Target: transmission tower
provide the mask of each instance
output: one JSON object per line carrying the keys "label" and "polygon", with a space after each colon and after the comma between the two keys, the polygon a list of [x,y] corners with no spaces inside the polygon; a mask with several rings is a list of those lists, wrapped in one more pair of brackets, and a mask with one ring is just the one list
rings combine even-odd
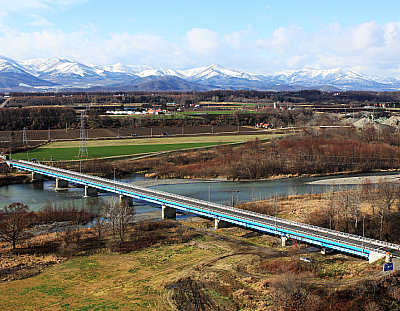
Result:
{"label": "transmission tower", "polygon": [[26,129],[24,126],[23,131],[23,136],[22,143],[24,144],[28,144],[28,142],[26,133]]}
{"label": "transmission tower", "polygon": [[79,152],[78,157],[81,157],[88,156],[88,151],[87,146],[86,135],[84,119],[84,113],[82,110],[81,115],[81,122],[80,135],[80,139]]}

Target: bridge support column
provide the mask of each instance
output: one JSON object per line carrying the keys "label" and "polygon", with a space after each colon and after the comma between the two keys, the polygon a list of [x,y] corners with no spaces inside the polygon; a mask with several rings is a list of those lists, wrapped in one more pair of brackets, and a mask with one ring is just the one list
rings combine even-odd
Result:
{"label": "bridge support column", "polygon": [[56,186],[55,190],[64,190],[68,189],[68,181],[57,178],[56,179]]}
{"label": "bridge support column", "polygon": [[44,181],[44,176],[41,174],[34,172],[32,172],[32,180],[33,182],[38,181]]}
{"label": "bridge support column", "polygon": [[287,237],[283,236],[281,236],[281,246],[285,247],[286,245],[287,239],[288,241]]}
{"label": "bridge support column", "polygon": [[120,200],[120,203],[123,204],[127,204],[129,206],[133,206],[133,198],[128,196],[121,195],[119,196]]}
{"label": "bridge support column", "polygon": [[372,263],[380,259],[385,257],[386,255],[387,254],[377,253],[379,252],[370,251],[369,258],[369,263]]}
{"label": "bridge support column", "polygon": [[176,209],[171,207],[168,207],[164,205],[162,205],[162,219],[176,219]]}
{"label": "bridge support column", "polygon": [[230,223],[227,222],[223,220],[217,219],[215,219],[215,223],[214,228],[216,229],[225,228],[230,226]]}
{"label": "bridge support column", "polygon": [[85,198],[90,197],[96,197],[98,194],[97,189],[92,187],[86,186],[85,187],[85,194],[84,196]]}

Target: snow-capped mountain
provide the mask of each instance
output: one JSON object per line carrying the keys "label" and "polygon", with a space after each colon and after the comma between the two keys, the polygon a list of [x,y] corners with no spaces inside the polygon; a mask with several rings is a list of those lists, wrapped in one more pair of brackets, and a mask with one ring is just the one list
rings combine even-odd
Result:
{"label": "snow-capped mountain", "polygon": [[380,77],[365,75],[351,71],[339,68],[333,69],[313,69],[291,70],[282,71],[271,76],[285,84],[292,85],[300,85],[308,87],[322,85],[331,85],[346,90],[368,90],[385,88],[387,90],[400,89],[400,81],[393,78],[385,77]]}
{"label": "snow-capped mountain", "polygon": [[25,73],[25,70],[23,66],[21,66],[15,61],[11,59],[4,56],[0,56],[0,72],[3,73],[7,73],[5,72],[12,73],[10,72],[17,73]]}
{"label": "snow-capped mountain", "polygon": [[[393,78],[371,76],[339,68],[322,70],[318,69],[288,70],[268,76],[223,67],[217,64],[213,64],[209,66],[182,70],[178,70],[159,68],[155,69],[144,65],[129,65],[118,63],[113,65],[105,66],[90,64],[84,64],[64,58],[44,58],[21,61],[14,60],[0,55],[0,75],[1,81],[0,90],[15,90],[15,86],[28,86],[55,88],[68,90],[73,88],[88,89],[95,87],[106,87],[112,89],[131,89],[140,90],[143,85],[147,90],[152,86],[156,87],[162,84],[163,90],[167,90],[169,85],[171,91],[185,88],[189,90],[220,89],[245,89],[281,91],[286,90],[313,89],[336,90],[364,90],[387,91],[400,90],[400,81]],[[12,83],[3,77],[9,77],[12,73]],[[153,83],[162,78],[162,83]]]}
{"label": "snow-capped mountain", "polygon": [[57,84],[47,81],[43,80],[32,75],[27,72],[26,69],[17,62],[4,56],[0,56],[0,89],[5,89],[7,90],[17,88],[22,86],[25,87],[38,87],[42,86],[47,87],[55,87]]}

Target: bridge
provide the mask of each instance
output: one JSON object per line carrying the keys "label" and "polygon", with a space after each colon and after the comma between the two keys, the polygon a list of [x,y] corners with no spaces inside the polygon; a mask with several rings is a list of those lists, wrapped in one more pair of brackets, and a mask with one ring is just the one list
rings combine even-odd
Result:
{"label": "bridge", "polygon": [[365,258],[372,262],[384,257],[389,252],[394,257],[400,258],[400,245],[372,239],[315,226],[239,209],[232,207],[165,192],[153,189],[149,189],[118,181],[80,173],[37,163],[20,160],[8,160],[7,164],[12,168],[32,172],[33,179],[45,176],[56,179],[56,189],[64,189],[68,187],[68,181],[85,187],[85,196],[97,195],[97,189],[120,195],[121,200],[131,203],[133,199],[143,200],[161,205],[163,218],[175,218],[176,210],[182,211],[209,218],[214,219],[216,228],[232,224],[265,233],[280,236],[283,246],[287,239],[291,238],[311,244],[319,246],[323,249],[331,249]]}

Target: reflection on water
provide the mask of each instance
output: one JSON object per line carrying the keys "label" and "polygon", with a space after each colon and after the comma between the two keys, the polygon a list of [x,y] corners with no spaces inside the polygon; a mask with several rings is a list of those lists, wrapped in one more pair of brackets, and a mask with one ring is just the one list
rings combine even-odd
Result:
{"label": "reflection on water", "polygon": [[[242,203],[264,198],[277,194],[278,196],[289,194],[319,193],[325,191],[326,186],[322,185],[315,186],[304,184],[310,181],[325,179],[330,179],[326,177],[318,178],[292,178],[275,180],[259,181],[229,182],[210,182],[170,185],[162,185],[162,179],[156,189],[168,192],[187,196],[199,199],[206,200],[210,199],[212,202],[231,205],[232,197],[235,203]],[[48,180],[29,184],[19,184],[0,187],[0,207],[6,206],[14,202],[19,202],[28,205],[31,210],[37,210],[49,201],[58,203],[74,201],[77,205],[84,204],[88,199],[83,198],[84,192],[84,188],[71,188],[66,191],[54,191],[55,180]],[[158,209],[158,205],[140,201],[135,201],[138,213],[156,210]],[[132,175],[119,180],[126,182],[132,182],[147,179],[140,175]],[[99,198],[106,198],[114,194],[106,193],[100,193]],[[377,175],[385,173],[367,174],[370,175]],[[357,176],[366,176],[358,174]],[[348,175],[341,177],[350,177]]]}

